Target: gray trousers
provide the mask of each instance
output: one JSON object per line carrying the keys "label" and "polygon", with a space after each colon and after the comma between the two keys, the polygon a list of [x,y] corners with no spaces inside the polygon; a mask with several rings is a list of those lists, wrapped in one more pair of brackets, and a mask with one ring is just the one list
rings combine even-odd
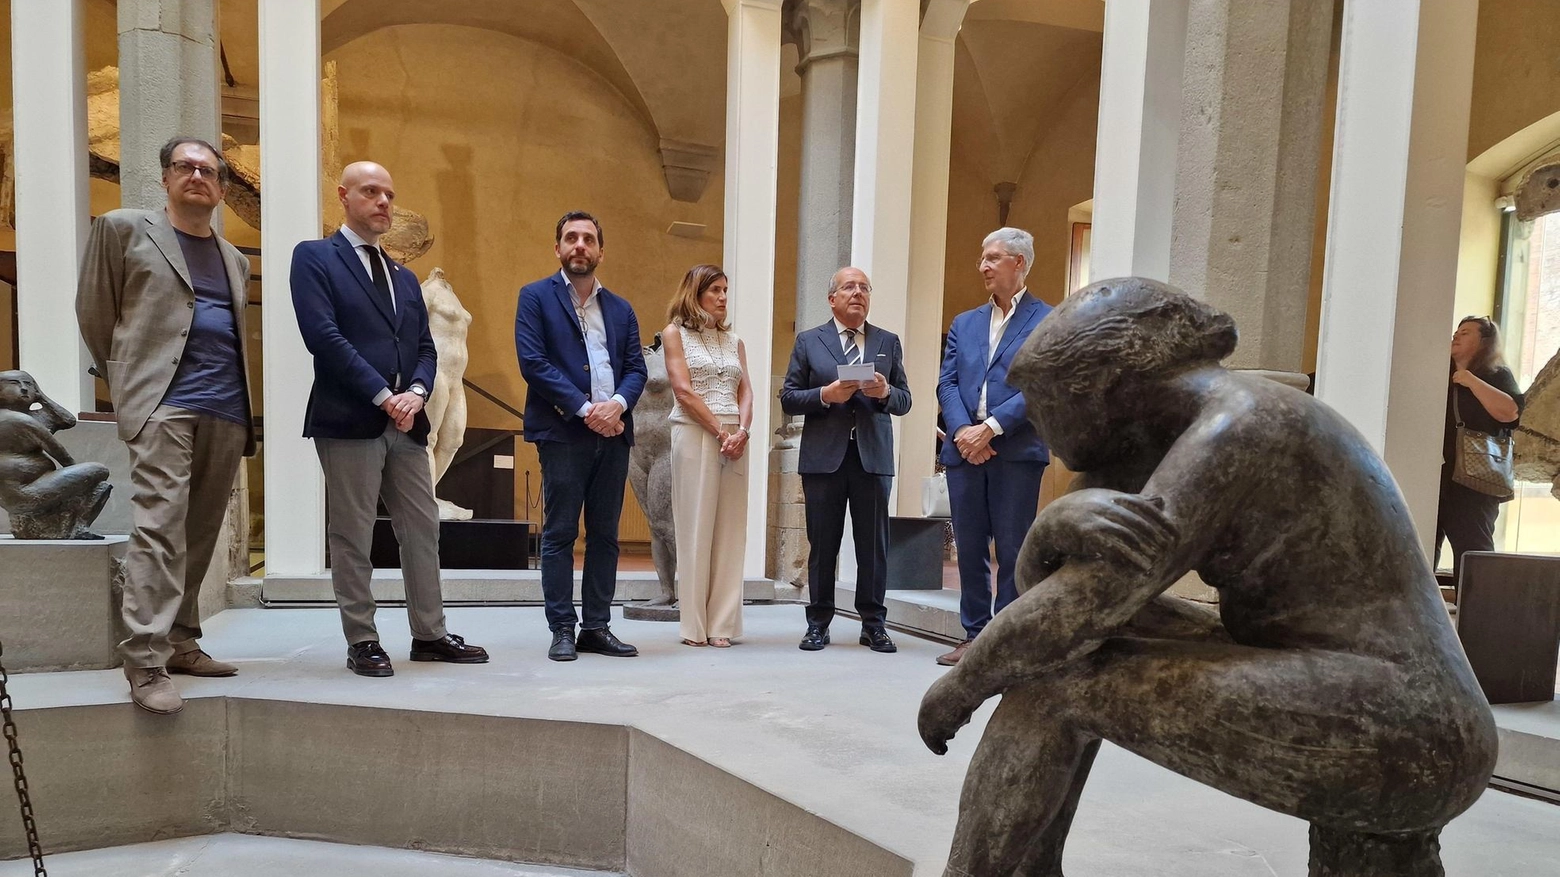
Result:
{"label": "gray trousers", "polygon": [[121,613],[128,637],[118,646],[126,667],[164,667],[172,654],[195,650],[201,633],[198,605],[201,584],[210,564],[248,436],[245,426],[200,412],[159,405],[138,435],[127,443],[131,463],[132,503],[132,530],[127,551]]}
{"label": "gray trousers", "polygon": [[414,639],[435,640],[446,635],[438,555],[438,513],[426,448],[389,424],[381,437],[364,440],[315,438],[315,444],[325,476],[327,500],[327,531],[332,581],[348,645],[379,639],[374,623],[375,602],[371,592],[372,567],[370,553],[378,499],[383,499],[399,544],[410,627]]}

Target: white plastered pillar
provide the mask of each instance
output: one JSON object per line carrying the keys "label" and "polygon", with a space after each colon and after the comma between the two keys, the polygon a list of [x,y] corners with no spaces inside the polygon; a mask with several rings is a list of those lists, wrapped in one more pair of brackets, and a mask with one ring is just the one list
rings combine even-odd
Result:
{"label": "white plastered pillar", "polygon": [[1188,0],[1115,0],[1106,4],[1094,190],[1090,277],[1096,280],[1125,276],[1144,276],[1164,281],[1169,277],[1176,170],[1182,99],[1182,76],[1186,42]]}
{"label": "white plastered pillar", "polygon": [[[861,11],[852,241],[852,264],[866,272],[873,285],[869,322],[900,335],[903,343],[908,320],[912,192],[916,130],[916,96],[920,19],[919,4],[902,0],[862,0]],[[841,577],[854,577],[854,549],[848,537],[842,549]],[[902,422],[895,418],[896,455],[903,458],[906,441]],[[903,481],[895,477],[889,508],[896,508]],[[912,395],[912,406],[935,405],[935,400]],[[902,464],[895,471],[903,475]]]}
{"label": "white plastered pillar", "polygon": [[321,232],[320,166],[321,162],[319,0],[259,0],[261,178],[266,181],[262,207],[262,246],[264,367],[265,539],[267,576],[308,575],[325,571],[325,497],[323,475],[311,441],[302,437],[303,417],[312,376],[312,358],[302,343],[292,303],[289,280],[292,251],[299,241],[318,238]]}
{"label": "white plastered pillar", "polygon": [[774,301],[781,46],[781,0],[724,0],[728,15],[728,64],[723,265],[732,286],[732,324],[744,341],[746,359],[755,397],[749,449],[748,515],[744,578],[763,579],[768,541],[768,477],[766,468],[773,395],[771,372]]}
{"label": "white plastered pillar", "polygon": [[1449,336],[1452,323],[1473,72],[1478,0],[1372,0],[1345,3],[1318,359],[1318,396],[1345,416],[1383,456],[1401,488],[1428,556],[1434,531],[1445,407]]}
{"label": "white plastered pillar", "polygon": [[955,41],[970,0],[932,0],[920,24],[909,239],[908,295],[904,333],[905,364],[914,404],[902,421],[897,512],[901,516],[921,515],[920,484],[933,473],[937,447],[934,440],[938,410],[936,392],[940,362],[940,340],[945,321],[943,310],[954,81]]}
{"label": "white plastered pillar", "polygon": [[74,305],[79,268],[89,228],[90,214],[85,88],[83,0],[15,0],[11,5],[13,82],[27,84],[13,91],[18,333],[20,366],[35,377],[42,391],[72,413],[95,409],[93,383],[87,369],[91,363],[80,336]]}

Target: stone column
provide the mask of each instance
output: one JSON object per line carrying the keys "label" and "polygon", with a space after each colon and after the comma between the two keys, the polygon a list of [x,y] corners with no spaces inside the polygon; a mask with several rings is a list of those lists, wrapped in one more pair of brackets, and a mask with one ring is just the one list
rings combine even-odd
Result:
{"label": "stone column", "polygon": [[1106,3],[1095,177],[1090,277],[1097,280],[1134,275],[1164,280],[1169,278],[1172,218],[1182,96],[1182,74],[1189,0],[1156,0],[1150,2],[1118,2]]}
{"label": "stone column", "polygon": [[852,213],[857,126],[858,52],[860,0],[789,0],[785,3],[787,39],[798,46],[803,105],[799,209],[796,331],[814,327],[831,317],[825,294],[832,275],[851,261]]}
{"label": "stone column", "polygon": [[157,152],[173,136],[196,136],[220,147],[220,109],[217,49],[217,0],[120,0],[118,7],[120,90],[120,160],[121,205],[152,210],[166,204]]}
{"label": "stone column", "polygon": [[764,578],[766,553],[769,543],[767,458],[771,405],[775,390],[771,384],[780,85],[781,0],[725,0],[728,13],[728,57],[724,267],[731,281],[733,326],[742,337],[755,398],[750,444],[748,536],[744,564],[744,578]]}
{"label": "stone column", "polygon": [[265,515],[267,576],[316,574],[324,571],[324,481],[312,443],[301,436],[308,387],[312,384],[312,359],[299,336],[289,283],[292,250],[299,241],[319,238],[322,224],[319,186],[321,161],[319,0],[261,0],[259,7],[261,178],[266,182],[262,207],[262,274],[268,280],[263,312],[265,379],[264,386],[266,510]]}
{"label": "stone column", "polygon": [[955,41],[970,0],[931,0],[920,25],[910,217],[908,298],[904,331],[905,363],[914,405],[902,421],[902,428],[897,514],[919,517],[921,480],[933,473],[936,451],[934,439],[937,413],[935,393],[940,365],[940,337],[946,322],[943,312],[947,214],[952,123]]}
{"label": "stone column", "polygon": [[27,84],[13,93],[18,332],[20,366],[32,374],[50,397],[72,412],[95,410],[93,383],[87,371],[90,361],[80,336],[74,309],[74,292],[90,222],[85,90],[83,0],[11,3],[13,82]]}
{"label": "stone column", "polygon": [[1453,310],[1472,86],[1477,0],[1374,0],[1345,3],[1318,360],[1318,396],[1345,416],[1383,456],[1401,488],[1428,555],[1434,530],[1446,391],[1449,334],[1455,317]]}
{"label": "stone column", "polygon": [[1169,281],[1236,317],[1241,341],[1230,365],[1299,374],[1305,349],[1317,176],[1319,172],[1332,24],[1333,0],[1273,0],[1259,4],[1237,0],[1190,0]]}

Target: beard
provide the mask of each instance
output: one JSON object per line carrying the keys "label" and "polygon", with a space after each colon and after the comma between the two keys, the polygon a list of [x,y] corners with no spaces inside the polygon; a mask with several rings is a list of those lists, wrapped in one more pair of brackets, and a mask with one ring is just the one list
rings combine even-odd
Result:
{"label": "beard", "polygon": [[570,257],[562,260],[563,268],[571,275],[583,277],[592,275],[600,261],[586,257]]}

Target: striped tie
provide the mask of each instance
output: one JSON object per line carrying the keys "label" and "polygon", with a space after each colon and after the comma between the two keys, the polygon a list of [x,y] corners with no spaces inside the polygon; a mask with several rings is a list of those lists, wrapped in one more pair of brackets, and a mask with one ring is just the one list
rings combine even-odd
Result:
{"label": "striped tie", "polygon": [[846,363],[849,365],[856,365],[861,363],[862,359],[862,355],[860,347],[856,344],[856,337],[859,333],[859,329],[847,328],[841,333],[845,336],[846,350]]}

